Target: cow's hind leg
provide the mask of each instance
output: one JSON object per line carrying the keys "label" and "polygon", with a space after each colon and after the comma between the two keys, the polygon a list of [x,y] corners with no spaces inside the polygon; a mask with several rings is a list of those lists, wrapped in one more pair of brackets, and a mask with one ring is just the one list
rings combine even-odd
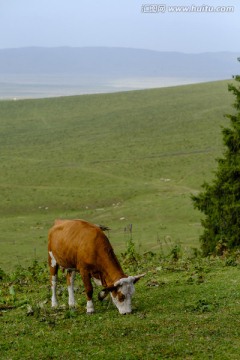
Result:
{"label": "cow's hind leg", "polygon": [[74,289],[74,288],[75,270],[68,270],[67,273],[67,282],[69,298],[68,303],[70,308],[71,307],[75,307]]}
{"label": "cow's hind leg", "polygon": [[58,265],[52,253],[53,252],[49,252],[48,261],[50,269],[50,281],[51,285],[52,295],[51,301],[52,307],[56,307],[58,306],[57,295],[57,290],[56,292],[57,286],[58,269]]}
{"label": "cow's hind leg", "polygon": [[92,299],[93,293],[93,289],[91,281],[91,277],[89,273],[88,272],[80,271],[82,278],[84,286],[86,293],[87,301],[87,305],[86,309],[88,314],[90,314],[94,313],[94,307]]}

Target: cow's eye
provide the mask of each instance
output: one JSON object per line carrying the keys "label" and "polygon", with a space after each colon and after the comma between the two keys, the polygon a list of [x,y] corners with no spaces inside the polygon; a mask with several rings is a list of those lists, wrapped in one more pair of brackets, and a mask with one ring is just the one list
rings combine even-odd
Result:
{"label": "cow's eye", "polygon": [[122,302],[125,300],[125,295],[121,293],[119,293],[118,295],[118,299],[121,303]]}

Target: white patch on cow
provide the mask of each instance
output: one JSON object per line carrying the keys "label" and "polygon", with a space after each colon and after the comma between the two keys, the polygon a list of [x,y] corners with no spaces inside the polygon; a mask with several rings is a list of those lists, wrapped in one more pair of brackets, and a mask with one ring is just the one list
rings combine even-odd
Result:
{"label": "white patch on cow", "polygon": [[128,278],[124,278],[117,281],[117,282],[113,285],[118,287],[117,292],[122,294],[125,297],[123,301],[119,301],[118,296],[118,295],[114,297],[112,293],[111,294],[112,299],[114,304],[115,304],[118,309],[120,314],[126,314],[131,313],[132,309],[131,307],[131,303],[132,295],[134,294],[135,290],[133,283],[134,283],[134,277],[130,276]]}
{"label": "white patch on cow", "polygon": [[87,301],[87,313],[91,314],[94,313],[94,307],[93,302],[94,301],[91,300]]}
{"label": "white patch on cow", "polygon": [[52,285],[51,290],[52,288],[52,300],[51,298],[52,303],[52,307],[57,307],[58,305],[56,293],[57,281],[57,275],[53,276],[52,277],[52,282],[51,280]]}
{"label": "white patch on cow", "polygon": [[97,279],[93,277],[93,279],[95,283],[97,286],[101,286],[102,284],[101,280],[99,279]]}
{"label": "white patch on cow", "polygon": [[49,254],[51,258],[51,267],[55,267],[57,263],[55,258],[54,257],[52,252],[50,250]]}
{"label": "white patch on cow", "polygon": [[69,307],[75,307],[74,289],[74,283],[75,275],[75,271],[72,271],[70,279],[70,285],[68,287],[69,300],[68,301]]}

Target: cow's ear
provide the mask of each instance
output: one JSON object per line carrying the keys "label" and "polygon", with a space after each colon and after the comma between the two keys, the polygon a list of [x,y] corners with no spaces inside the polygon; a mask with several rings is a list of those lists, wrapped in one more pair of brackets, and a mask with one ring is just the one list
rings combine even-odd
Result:
{"label": "cow's ear", "polygon": [[104,289],[105,290],[109,292],[111,292],[117,290],[117,289],[119,285],[116,286],[115,284],[113,285],[112,285]]}
{"label": "cow's ear", "polygon": [[117,289],[117,287],[113,285],[111,286],[110,286],[102,290],[98,293],[98,298],[101,302],[109,293],[110,292],[111,292]]}
{"label": "cow's ear", "polygon": [[104,298],[108,295],[109,291],[106,290],[108,289],[105,289],[101,290],[98,294],[98,298],[100,301],[104,300]]}
{"label": "cow's ear", "polygon": [[134,278],[133,283],[135,284],[138,280],[146,275],[145,273],[140,275],[134,276]]}

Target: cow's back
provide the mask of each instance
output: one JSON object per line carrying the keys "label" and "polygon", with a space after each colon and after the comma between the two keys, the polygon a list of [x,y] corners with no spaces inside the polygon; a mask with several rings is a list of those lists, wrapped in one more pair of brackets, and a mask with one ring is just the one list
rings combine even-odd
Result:
{"label": "cow's back", "polygon": [[82,220],[56,220],[55,225],[50,229],[48,239],[48,251],[52,253],[57,263],[64,268],[77,268],[79,264],[86,266],[96,263],[99,257],[99,252],[111,246],[107,238],[101,229],[95,225]]}

